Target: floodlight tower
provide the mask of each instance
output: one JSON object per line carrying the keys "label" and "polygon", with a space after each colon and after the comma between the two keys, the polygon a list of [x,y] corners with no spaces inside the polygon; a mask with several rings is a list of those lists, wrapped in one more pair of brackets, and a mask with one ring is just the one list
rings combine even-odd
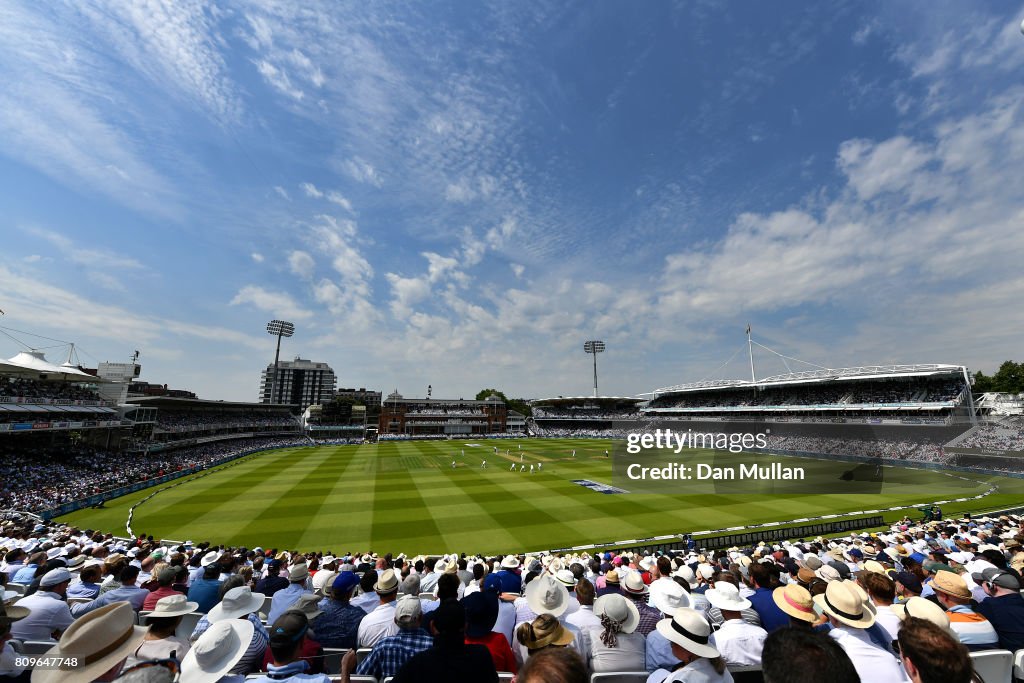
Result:
{"label": "floodlight tower", "polygon": [[271,385],[270,403],[275,403],[275,393],[278,389],[279,359],[281,340],[282,337],[292,337],[295,328],[293,323],[279,320],[273,320],[267,324],[267,330],[268,334],[277,335],[277,341],[274,366],[274,372]]}
{"label": "floodlight tower", "polygon": [[605,341],[591,340],[584,343],[584,351],[589,354],[593,354],[594,389],[594,397],[597,398],[599,394],[598,393],[597,365],[596,360],[597,354],[605,351]]}

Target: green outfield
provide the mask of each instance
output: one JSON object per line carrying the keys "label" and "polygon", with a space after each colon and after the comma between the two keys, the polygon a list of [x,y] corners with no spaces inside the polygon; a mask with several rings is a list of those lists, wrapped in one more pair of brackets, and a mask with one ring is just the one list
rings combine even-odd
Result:
{"label": "green outfield", "polygon": [[[720,495],[603,494],[572,482],[583,479],[611,485],[611,463],[604,455],[611,442],[595,440],[449,441],[382,442],[378,445],[294,448],[263,453],[192,478],[153,497],[134,511],[133,531],[162,538],[307,550],[402,552],[417,553],[527,551],[615,541],[875,509],[976,495],[996,484],[998,492],[968,503],[942,505],[945,513],[993,508],[1024,503],[1024,480],[984,476],[985,483],[962,482],[937,472],[886,467],[885,486],[881,494]],[[104,509],[78,511],[62,518],[63,522],[123,534],[128,509],[150,492],[139,492],[108,502]],[[821,461],[780,457],[788,466],[798,462],[812,472]],[[530,475],[529,464],[542,464],[542,471]],[[887,520],[902,516],[900,512],[887,512]],[[519,472],[520,452],[527,471]]]}

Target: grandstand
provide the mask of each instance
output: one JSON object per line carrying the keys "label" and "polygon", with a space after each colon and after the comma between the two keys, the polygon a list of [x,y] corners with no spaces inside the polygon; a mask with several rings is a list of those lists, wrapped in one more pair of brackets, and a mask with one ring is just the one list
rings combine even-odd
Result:
{"label": "grandstand", "polygon": [[405,398],[396,391],[389,395],[383,402],[380,416],[379,433],[381,437],[393,436],[412,437],[443,437],[453,435],[473,435],[504,434],[507,430],[507,408],[504,401],[493,394],[482,400],[419,398]]}
{"label": "grandstand", "polygon": [[528,426],[534,435],[559,438],[578,437],[585,438],[590,437],[605,438],[638,426],[637,420],[642,418],[638,407],[646,403],[643,399],[627,397],[560,397],[531,400],[532,416]]}

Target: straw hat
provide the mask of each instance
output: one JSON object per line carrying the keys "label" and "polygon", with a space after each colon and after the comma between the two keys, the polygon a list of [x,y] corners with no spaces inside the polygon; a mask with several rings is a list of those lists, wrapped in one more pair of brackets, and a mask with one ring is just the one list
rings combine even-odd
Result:
{"label": "straw hat", "polygon": [[381,595],[386,595],[397,591],[399,586],[399,580],[393,569],[387,569],[379,577],[377,581],[374,585],[374,591]]}
{"label": "straw hat", "polygon": [[665,615],[672,616],[678,608],[690,607],[691,603],[688,593],[676,581],[659,581],[652,585],[657,587],[650,590],[649,603]]}
{"label": "straw hat", "polygon": [[149,614],[149,618],[157,618],[176,617],[195,612],[199,607],[199,602],[189,602],[184,594],[177,594],[162,598],[157,602],[153,611]]}
{"label": "straw hat", "polygon": [[[549,615],[540,615],[531,622],[525,622],[517,628],[517,637],[528,650],[542,649],[551,646],[565,646],[573,642],[575,638],[575,634]],[[537,583],[535,579],[530,585]]]}
{"label": "straw hat", "polygon": [[864,562],[863,569],[865,571],[885,575],[885,570],[884,566],[880,563],[874,560],[868,560]]}
{"label": "straw hat", "polygon": [[924,619],[950,632],[950,620],[944,609],[927,599],[914,596],[905,603],[891,605],[892,612],[903,622],[909,617]]}
{"label": "straw hat", "polygon": [[740,596],[738,587],[726,581],[721,581],[716,584],[716,588],[707,590],[705,596],[710,604],[722,610],[735,611],[741,611],[751,607],[751,602],[747,599]]}
{"label": "straw hat", "polygon": [[547,574],[545,574],[530,582],[526,587],[525,594],[528,605],[533,612],[538,615],[547,613],[557,617],[565,612],[569,604],[569,595],[566,587]]}
{"label": "straw hat", "polygon": [[618,585],[620,581],[620,577],[618,571],[614,570],[611,570],[606,573],[605,578],[606,584],[610,584],[609,583]]}
{"label": "straw hat", "polygon": [[265,595],[260,593],[253,593],[248,586],[239,586],[228,591],[224,596],[223,600],[212,608],[207,615],[208,621],[212,623],[228,619],[236,619],[257,611],[264,603]]}
{"label": "straw hat", "polygon": [[221,557],[219,551],[210,551],[204,555],[201,559],[200,563],[202,567],[208,567],[218,562]]}
{"label": "straw hat", "polygon": [[623,584],[624,591],[633,595],[646,595],[649,591],[648,586],[644,583],[641,575],[636,572],[629,572]]}
{"label": "straw hat", "polygon": [[[12,623],[27,617],[30,613],[29,608],[19,607],[14,605],[8,606],[0,602],[0,627],[8,626]],[[9,591],[16,596],[19,594]]]}
{"label": "straw hat", "polygon": [[621,633],[633,633],[639,624],[639,612],[634,603],[617,593],[610,593],[600,597],[594,602],[593,609],[595,616],[600,617],[606,615],[612,620],[620,624]]}
{"label": "straw hat", "polygon": [[671,619],[665,619],[658,622],[657,627],[658,632],[667,639],[697,656],[709,658],[716,658],[720,656],[719,651],[713,646],[709,644],[711,629],[709,623],[695,610],[688,608],[680,608]]}
{"label": "straw hat", "polygon": [[73,622],[63,634],[58,644],[46,652],[42,657],[60,660],[60,666],[49,670],[37,669],[32,673],[33,683],[88,683],[103,675],[135,651],[144,639],[147,629],[135,625],[135,614],[129,602],[115,602],[92,611]]}
{"label": "straw hat", "polygon": [[515,556],[510,555],[504,557],[501,562],[501,568],[506,569],[513,569],[517,568],[521,565],[518,560]]}
{"label": "straw hat", "polygon": [[972,594],[965,581],[962,577],[954,573],[944,571],[936,574],[931,583],[933,590],[958,598],[971,600]]}
{"label": "straw hat", "polygon": [[791,617],[813,623],[817,621],[817,615],[814,609],[812,596],[807,589],[795,583],[790,583],[783,587],[778,587],[773,591],[772,596],[775,603],[781,610]]}
{"label": "straw hat", "polygon": [[813,598],[815,604],[831,617],[844,624],[853,628],[866,629],[875,623],[875,614],[867,608],[861,597],[847,582],[837,581],[830,581],[825,592]]}
{"label": "straw hat", "polygon": [[198,638],[182,661],[180,683],[215,683],[231,670],[247,651],[252,639],[255,626],[248,620],[235,619],[214,623]]}
{"label": "straw hat", "polygon": [[555,575],[556,580],[563,584],[568,588],[574,588],[576,584],[576,577],[572,572],[566,569],[563,569],[558,571]]}

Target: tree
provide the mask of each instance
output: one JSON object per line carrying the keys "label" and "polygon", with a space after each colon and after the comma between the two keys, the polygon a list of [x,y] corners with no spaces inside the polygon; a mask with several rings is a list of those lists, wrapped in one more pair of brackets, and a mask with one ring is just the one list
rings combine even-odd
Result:
{"label": "tree", "polygon": [[987,376],[981,371],[977,371],[974,375],[974,385],[971,391],[975,394],[980,394],[993,391],[993,381],[991,377]]}
{"label": "tree", "polygon": [[993,390],[1002,393],[1019,393],[1024,392],[1024,363],[1018,363],[1008,360],[1003,362],[992,378]]}
{"label": "tree", "polygon": [[476,394],[475,400],[481,401],[493,394],[499,397],[506,405],[508,409],[513,410],[527,416],[532,415],[532,407],[523,399],[508,399],[502,391],[495,389],[484,389]]}

